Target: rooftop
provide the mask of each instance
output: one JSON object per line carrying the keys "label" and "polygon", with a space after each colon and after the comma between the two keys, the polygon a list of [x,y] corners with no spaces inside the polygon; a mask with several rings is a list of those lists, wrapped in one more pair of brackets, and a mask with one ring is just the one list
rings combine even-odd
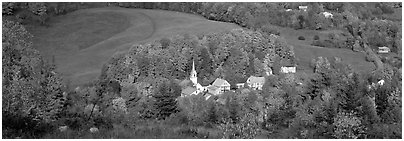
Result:
{"label": "rooftop", "polygon": [[188,87],[182,90],[182,94],[188,95],[191,94],[197,90],[196,88],[192,87]]}
{"label": "rooftop", "polygon": [[213,83],[212,85],[215,86],[220,86],[218,87],[223,86],[230,86],[230,85],[227,81],[223,79],[217,78]]}

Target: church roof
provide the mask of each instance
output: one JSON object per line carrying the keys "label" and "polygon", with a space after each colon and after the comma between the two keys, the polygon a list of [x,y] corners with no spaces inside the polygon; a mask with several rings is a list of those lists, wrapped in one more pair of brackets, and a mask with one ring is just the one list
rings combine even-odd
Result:
{"label": "church roof", "polygon": [[230,86],[230,85],[227,81],[223,79],[217,78],[213,83],[212,85],[215,86],[219,87],[226,86]]}
{"label": "church roof", "polygon": [[189,95],[196,91],[197,89],[193,87],[188,87],[182,90],[182,94]]}
{"label": "church roof", "polygon": [[188,86],[188,85],[192,82],[188,79],[186,79],[182,81],[178,84],[182,87]]}

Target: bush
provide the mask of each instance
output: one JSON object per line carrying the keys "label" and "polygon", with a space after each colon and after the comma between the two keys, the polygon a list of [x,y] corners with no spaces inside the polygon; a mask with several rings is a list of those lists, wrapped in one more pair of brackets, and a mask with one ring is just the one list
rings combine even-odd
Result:
{"label": "bush", "polygon": [[319,41],[321,40],[316,40],[310,45],[322,47],[334,48],[335,47],[335,43],[334,45],[330,40]]}
{"label": "bush", "polygon": [[300,37],[299,35],[298,40],[305,40],[305,37],[301,36]]}
{"label": "bush", "polygon": [[272,25],[268,24],[263,26],[262,25],[261,29],[264,33],[273,34],[280,36],[280,31],[277,29],[278,28]]}
{"label": "bush", "polygon": [[313,38],[313,40],[319,40],[320,39],[318,35],[315,35]]}

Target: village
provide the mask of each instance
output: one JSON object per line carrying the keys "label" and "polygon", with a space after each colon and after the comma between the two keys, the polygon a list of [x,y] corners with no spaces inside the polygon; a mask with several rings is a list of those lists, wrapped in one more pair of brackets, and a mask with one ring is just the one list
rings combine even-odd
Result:
{"label": "village", "polygon": [[[197,78],[198,79],[196,70],[195,69],[195,65],[193,61],[192,70],[190,74],[189,80],[183,80],[181,83],[182,88],[181,97],[185,97],[193,95],[197,95],[202,94],[205,98],[205,100],[213,99],[217,102],[221,102],[224,105],[223,100],[218,99],[219,96],[225,92],[230,91],[236,91],[233,89],[231,89],[231,86],[229,82],[222,78],[216,78],[214,82],[211,84],[207,86],[202,86],[202,85],[198,83]],[[236,84],[236,88],[238,89],[247,88],[255,90],[262,90],[262,88],[265,82],[265,77],[261,76],[250,76],[245,83],[241,82]],[[296,73],[296,67],[294,66],[282,66],[280,72],[283,73]],[[271,69],[269,69],[269,72],[266,72],[266,76],[273,75],[273,74]],[[186,84],[190,84],[188,83],[192,83],[191,86]]]}
{"label": "village", "polygon": [[2,42],[3,53],[2,120],[2,138],[9,139],[221,139],[402,139],[402,2],[302,2],[2,2],[3,11]]}

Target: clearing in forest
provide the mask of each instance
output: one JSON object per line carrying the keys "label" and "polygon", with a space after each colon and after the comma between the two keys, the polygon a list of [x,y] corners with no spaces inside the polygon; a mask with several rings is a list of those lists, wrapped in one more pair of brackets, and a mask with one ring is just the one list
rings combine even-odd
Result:
{"label": "clearing in forest", "polygon": [[100,74],[102,65],[115,53],[119,51],[126,51],[134,44],[147,42],[162,38],[186,33],[193,34],[200,34],[225,31],[240,27],[234,24],[219,22],[213,22],[200,16],[184,13],[160,10],[134,9],[112,7],[107,8],[99,8],[79,10],[68,14],[52,18],[49,22],[50,27],[34,26],[28,27],[29,31],[34,35],[34,47],[42,53],[45,58],[51,62],[53,55],[58,72],[62,73],[64,79],[74,86],[80,85],[96,79]]}

